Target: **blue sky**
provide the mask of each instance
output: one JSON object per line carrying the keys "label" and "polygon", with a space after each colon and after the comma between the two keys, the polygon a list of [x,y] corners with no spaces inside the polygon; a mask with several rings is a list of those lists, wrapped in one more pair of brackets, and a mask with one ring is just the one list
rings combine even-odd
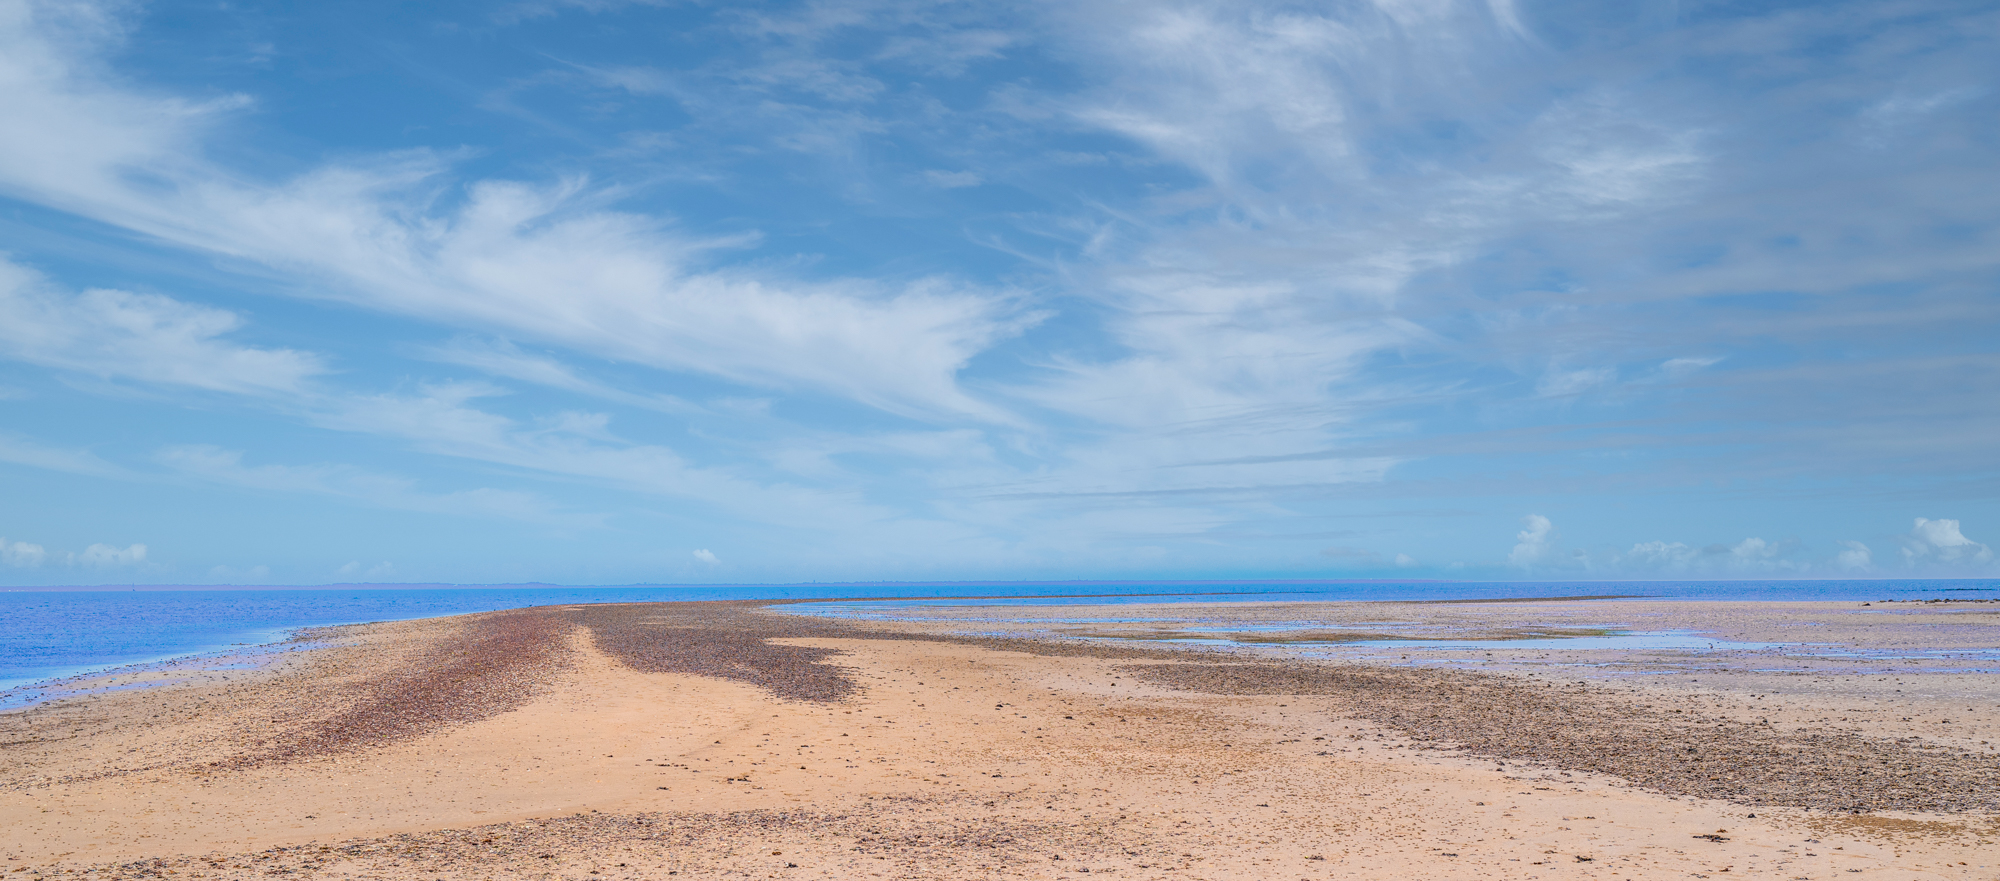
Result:
{"label": "blue sky", "polygon": [[0,1],[0,583],[624,582],[1219,577],[1596,578],[1978,576],[2000,571],[2000,51],[2000,11],[1990,3],[1020,2],[151,3]]}

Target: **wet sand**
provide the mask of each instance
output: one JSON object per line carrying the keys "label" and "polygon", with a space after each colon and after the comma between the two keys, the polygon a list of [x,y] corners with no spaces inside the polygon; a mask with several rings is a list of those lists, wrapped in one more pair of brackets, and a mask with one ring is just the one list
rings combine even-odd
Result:
{"label": "wet sand", "polygon": [[[301,637],[323,648],[272,654],[260,667],[106,676],[71,697],[0,715],[0,873],[19,878],[355,878],[964,877],[1299,878],[2000,878],[2000,676],[1981,668],[2000,637],[2000,606],[1668,603],[1599,599],[1561,603],[1183,605],[926,610],[921,621],[823,620],[741,603],[570,606],[334,629]],[[1749,649],[1571,650],[1509,640],[1631,631],[1698,633]],[[1362,646],[1359,633],[1437,641]]]}

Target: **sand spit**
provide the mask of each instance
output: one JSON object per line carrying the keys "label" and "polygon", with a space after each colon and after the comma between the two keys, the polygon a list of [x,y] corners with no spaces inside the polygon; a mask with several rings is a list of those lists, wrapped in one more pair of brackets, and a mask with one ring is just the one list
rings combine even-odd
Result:
{"label": "sand spit", "polygon": [[[776,613],[749,602],[570,606],[334,630],[317,638],[333,644],[261,671],[59,701],[0,715],[0,873],[12,878],[656,879],[661,877],[854,878],[1465,878],[2000,878],[1997,760],[1976,738],[1993,739],[1992,677],[1844,679],[1703,671],[1700,685],[1562,681],[1509,668],[1483,672],[1166,648],[1148,643],[975,637],[954,626],[835,621]],[[1492,628],[1595,628],[1584,616],[1649,614],[1643,604],[1581,614],[1572,604],[1459,606],[1436,615],[1491,615]],[[1933,619],[1870,617],[1866,626],[1903,627]],[[1766,610],[1768,623],[1829,612]],[[1387,620],[1393,613],[1358,609],[1338,614]]]}

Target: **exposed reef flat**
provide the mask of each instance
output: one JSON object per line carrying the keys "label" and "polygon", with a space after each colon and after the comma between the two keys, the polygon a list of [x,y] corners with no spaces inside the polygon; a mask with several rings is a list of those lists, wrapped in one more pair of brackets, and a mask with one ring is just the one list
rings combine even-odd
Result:
{"label": "exposed reef flat", "polygon": [[[411,878],[904,877],[1073,877],[1085,871],[1137,878],[1556,877],[1808,877],[1995,878],[2000,827],[2000,677],[1965,662],[2000,643],[2000,610],[1988,605],[1728,604],[1584,600],[1500,604],[1304,604],[924,609],[921,619],[805,617],[754,603],[579,605],[329,629],[300,637],[325,646],[256,668],[91,692],[0,715],[0,872],[16,878]],[[1628,632],[1695,633],[1746,650],[1563,648]],[[1771,646],[1808,644],[1798,660]]]}

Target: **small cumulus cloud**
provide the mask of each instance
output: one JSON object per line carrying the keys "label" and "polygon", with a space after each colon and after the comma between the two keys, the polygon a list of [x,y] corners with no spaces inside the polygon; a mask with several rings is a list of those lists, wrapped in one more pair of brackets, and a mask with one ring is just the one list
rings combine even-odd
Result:
{"label": "small cumulus cloud", "polygon": [[1956,563],[1988,563],[1994,558],[1991,548],[1964,536],[1959,521],[1954,519],[1930,519],[1919,517],[1914,520],[1912,532],[1901,538],[1901,551],[1906,563],[1913,565],[1923,562]]}
{"label": "small cumulus cloud", "polygon": [[1416,566],[1418,561],[1407,554],[1399,553],[1393,558],[1396,566],[1406,568]]}
{"label": "small cumulus cloud", "polygon": [[47,558],[46,549],[40,545],[26,542],[10,541],[0,536],[0,562],[10,567],[25,568],[39,567]]}
{"label": "small cumulus cloud", "polygon": [[1731,560],[1739,564],[1749,564],[1771,559],[1779,554],[1779,548],[1761,538],[1749,537],[1729,548],[1728,553]]}
{"label": "small cumulus cloud", "polygon": [[703,563],[711,565],[716,565],[720,564],[720,560],[714,553],[707,549],[696,549],[692,554],[695,559]]}
{"label": "small cumulus cloud", "polygon": [[1644,568],[1675,569],[1686,568],[1700,556],[1700,550],[1680,542],[1656,541],[1635,544],[1624,557],[1625,561]]}
{"label": "small cumulus cloud", "polygon": [[[1716,543],[1698,547],[1683,542],[1659,540],[1637,543],[1624,553],[1611,555],[1609,562],[1613,568],[1634,573],[1681,573],[1715,575],[1741,575],[1757,573],[1806,572],[1816,564],[1796,558],[1802,550],[1802,544],[1794,539],[1774,541],[1752,536],[1732,543]],[[1862,559],[1866,559],[1866,549],[1862,548]]]}
{"label": "small cumulus cloud", "polygon": [[1531,514],[1524,518],[1525,528],[1517,534],[1517,542],[1507,560],[1512,565],[1526,568],[1542,560],[1549,552],[1555,539],[1555,530],[1551,520],[1543,515]]}
{"label": "small cumulus cloud", "polygon": [[1843,549],[1834,557],[1834,565],[1839,568],[1851,571],[1862,571],[1872,568],[1872,553],[1868,546],[1858,541],[1847,540],[1840,542]]}
{"label": "small cumulus cloud", "polygon": [[106,544],[99,543],[88,546],[77,559],[82,565],[99,568],[109,568],[136,565],[146,560],[148,551],[146,545],[136,543],[124,548],[120,548]]}
{"label": "small cumulus cloud", "polygon": [[0,565],[18,568],[37,568],[49,563],[70,567],[79,566],[102,569],[134,566],[147,562],[148,550],[146,545],[137,543],[124,547],[101,543],[91,544],[81,552],[52,552],[42,545],[23,541],[15,541],[0,537]]}

